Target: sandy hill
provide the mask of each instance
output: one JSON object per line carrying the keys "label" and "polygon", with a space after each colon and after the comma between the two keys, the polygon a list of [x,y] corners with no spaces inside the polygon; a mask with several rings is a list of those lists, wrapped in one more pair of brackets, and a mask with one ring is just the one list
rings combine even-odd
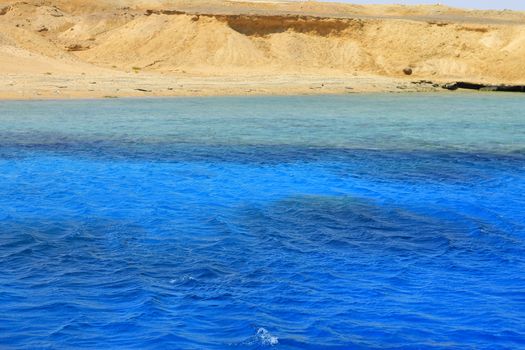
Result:
{"label": "sandy hill", "polygon": [[74,74],[127,77],[149,76],[222,77],[263,76],[267,79],[284,75],[318,77],[374,76],[395,79],[405,79],[403,68],[410,67],[413,72],[411,79],[488,81],[502,83],[525,83],[525,13],[506,11],[469,11],[440,6],[364,6],[330,3],[284,1],[254,2],[211,0],[42,0],[11,1],[0,0],[0,71],[14,86],[21,76],[44,74],[57,79],[62,75]]}

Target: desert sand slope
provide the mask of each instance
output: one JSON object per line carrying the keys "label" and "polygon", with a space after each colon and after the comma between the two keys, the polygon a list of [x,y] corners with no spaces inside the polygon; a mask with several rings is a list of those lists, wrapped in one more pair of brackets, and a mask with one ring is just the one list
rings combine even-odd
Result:
{"label": "desert sand slope", "polygon": [[[255,2],[209,0],[32,0],[20,1],[0,0],[0,97],[104,96],[239,93],[276,93],[372,91],[419,90],[422,85],[410,84],[410,80],[429,80],[440,82],[451,80],[465,80],[496,83],[525,83],[525,13],[506,11],[468,11],[439,6],[364,6],[329,3],[283,1]],[[412,76],[406,77],[402,71],[408,66],[413,70]]]}

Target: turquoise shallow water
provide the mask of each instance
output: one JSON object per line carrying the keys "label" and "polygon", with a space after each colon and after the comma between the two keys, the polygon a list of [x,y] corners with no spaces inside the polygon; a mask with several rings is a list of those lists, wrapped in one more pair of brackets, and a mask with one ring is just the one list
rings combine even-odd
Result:
{"label": "turquoise shallow water", "polygon": [[414,94],[305,97],[201,98],[139,100],[0,102],[0,347],[18,349],[124,349],[265,349],[525,349],[525,100],[519,95],[420,95]]}

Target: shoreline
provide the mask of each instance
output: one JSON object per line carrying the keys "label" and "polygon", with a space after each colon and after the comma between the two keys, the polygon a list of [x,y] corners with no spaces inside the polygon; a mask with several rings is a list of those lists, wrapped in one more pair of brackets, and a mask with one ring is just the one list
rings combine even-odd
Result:
{"label": "shoreline", "polygon": [[445,89],[438,89],[440,90],[426,91],[364,91],[349,93],[328,92],[308,93],[274,93],[233,94],[218,94],[194,95],[188,94],[184,95],[180,94],[166,95],[136,95],[130,96],[126,95],[118,96],[68,96],[28,98],[4,97],[0,97],[0,104],[3,102],[50,102],[55,101],[59,102],[70,101],[70,102],[117,100],[151,100],[197,98],[236,98],[293,97],[310,97],[333,96],[347,96],[352,95],[356,96],[377,95],[412,95],[416,94],[421,95],[475,96],[480,94],[494,96],[513,96],[518,94],[514,92],[473,91],[473,90],[450,91]]}
{"label": "shoreline", "polygon": [[485,94],[503,96],[515,95],[519,93],[513,92],[477,91],[471,90],[452,91],[445,89],[439,88],[434,90],[404,90],[394,91],[374,90],[349,92],[337,91],[323,91],[309,92],[293,91],[285,93],[276,91],[264,92],[238,93],[233,92],[229,93],[183,94],[155,94],[113,95],[61,95],[53,96],[21,97],[10,95],[0,95],[0,104],[3,102],[24,102],[67,101],[92,101],[115,100],[153,99],[202,98],[227,97],[288,97],[286,96],[295,97],[335,96],[358,95],[380,94],[397,95],[409,95],[414,94],[431,95],[448,95],[452,96]]}
{"label": "shoreline", "polygon": [[150,97],[246,96],[307,95],[321,95],[367,93],[387,93],[446,92],[440,85],[444,82],[433,82],[417,79],[399,79],[376,76],[334,76],[300,75],[295,74],[276,77],[250,76],[224,76],[206,77],[148,74],[96,75],[63,75],[59,76],[42,74],[36,75],[12,75],[5,75],[0,84],[0,101],[15,100],[45,100],[121,98]]}
{"label": "shoreline", "polygon": [[141,74],[129,74],[88,76],[83,74],[57,76],[48,74],[28,75],[7,74],[0,81],[0,101],[92,100],[138,98],[155,98],[245,96],[310,96],[364,94],[406,94],[421,93],[448,94],[489,92],[506,93],[519,93],[524,91],[507,91],[487,88],[475,89],[465,88],[461,85],[473,85],[485,87],[512,87],[512,85],[465,83],[453,80],[440,80],[432,81],[415,77],[402,79],[367,75],[353,75],[344,77],[290,74],[279,76],[213,76]]}

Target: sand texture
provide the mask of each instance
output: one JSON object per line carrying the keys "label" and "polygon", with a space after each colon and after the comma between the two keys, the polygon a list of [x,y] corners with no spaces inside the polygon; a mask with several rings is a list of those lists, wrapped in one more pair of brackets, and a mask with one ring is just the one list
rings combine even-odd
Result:
{"label": "sand texture", "polygon": [[[0,98],[42,98],[252,94],[344,93],[368,91],[430,91],[439,89],[436,83],[461,80],[503,84],[525,84],[525,12],[460,10],[442,6],[365,6],[311,2],[262,1],[108,0],[34,0],[19,1],[0,0]],[[408,76],[402,71],[409,67],[413,74]]]}

